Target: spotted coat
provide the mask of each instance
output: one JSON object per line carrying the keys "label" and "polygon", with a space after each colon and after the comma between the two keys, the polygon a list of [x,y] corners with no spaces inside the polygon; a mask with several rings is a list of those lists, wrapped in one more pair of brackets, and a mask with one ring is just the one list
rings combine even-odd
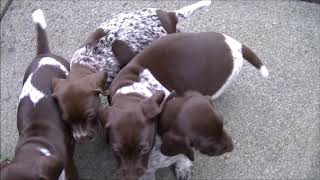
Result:
{"label": "spotted coat", "polygon": [[99,39],[97,43],[87,45],[81,48],[75,52],[71,60],[71,66],[76,63],[83,64],[87,66],[96,71],[108,70],[108,77],[107,82],[109,85],[116,75],[120,70],[119,64],[111,50],[112,44],[115,40],[122,40],[126,42],[134,52],[139,52],[141,51],[154,40],[167,35],[167,33],[162,25],[158,16],[155,8],[149,8],[136,11],[128,12],[119,14],[105,22],[100,25],[99,28],[102,28],[106,34],[106,35]]}

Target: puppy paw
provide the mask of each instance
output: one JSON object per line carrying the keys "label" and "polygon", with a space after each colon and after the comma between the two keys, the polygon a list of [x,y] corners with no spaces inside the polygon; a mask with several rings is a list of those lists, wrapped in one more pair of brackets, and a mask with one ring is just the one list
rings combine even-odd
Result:
{"label": "puppy paw", "polygon": [[193,164],[192,163],[188,158],[185,158],[175,163],[174,167],[176,178],[179,180],[190,180],[192,176],[192,168]]}

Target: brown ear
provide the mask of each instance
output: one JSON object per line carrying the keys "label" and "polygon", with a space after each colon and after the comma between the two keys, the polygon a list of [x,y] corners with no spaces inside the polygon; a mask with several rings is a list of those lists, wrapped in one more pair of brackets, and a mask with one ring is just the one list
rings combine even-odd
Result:
{"label": "brown ear", "polygon": [[104,96],[108,96],[110,93],[110,91],[108,90],[103,91],[102,89],[97,89],[93,90],[93,91],[98,94],[102,94]]}
{"label": "brown ear", "polygon": [[38,168],[39,179],[44,180],[54,179],[58,179],[64,168],[64,164],[62,160],[59,160],[55,155],[51,155],[49,156],[42,156],[40,160],[36,162],[38,165],[39,170]]}
{"label": "brown ear", "polygon": [[102,126],[100,127],[107,128],[111,125],[110,124],[108,120],[108,118],[109,112],[111,107],[102,107],[104,108],[99,108],[98,113],[98,117],[97,115],[100,125]]}
{"label": "brown ear", "polygon": [[107,79],[108,75],[107,76],[107,71],[101,71],[96,73],[92,75],[91,75],[90,79],[92,91],[97,93],[99,94],[106,95],[104,94],[108,95]]}
{"label": "brown ear", "polygon": [[103,134],[101,135],[105,136],[105,138],[108,144],[109,140],[109,129],[111,124],[109,120],[107,119],[109,119],[108,114],[109,116],[109,112],[111,107],[103,107],[105,108],[100,108],[98,111],[98,121],[100,125],[101,131],[102,133],[99,134]]}
{"label": "brown ear", "polygon": [[165,97],[165,93],[162,91],[157,91],[156,93],[151,96],[151,97],[147,99],[142,102],[142,106],[143,112],[148,119],[152,119],[153,118],[159,114],[160,114],[162,109],[161,106],[162,103]]}
{"label": "brown ear", "polygon": [[170,156],[174,156],[179,154],[183,154],[187,156],[190,160],[194,161],[194,153],[191,146],[189,141],[188,138],[176,135],[170,132],[166,132],[162,137],[162,139],[161,152],[165,155]]}
{"label": "brown ear", "polygon": [[91,33],[83,45],[79,46],[82,47],[83,47],[89,44],[93,44],[98,42],[98,40],[102,38],[102,37],[107,35],[108,32],[106,32],[101,28],[96,29],[93,33]]}
{"label": "brown ear", "polygon": [[177,31],[176,24],[177,26],[178,20],[174,12],[168,12],[161,10],[157,10],[156,12],[159,18],[162,25],[167,32],[168,33],[176,33]]}
{"label": "brown ear", "polygon": [[115,40],[112,45],[112,51],[115,56],[119,62],[121,68],[128,64],[134,57],[137,53],[136,53],[129,47],[127,43],[121,40]]}
{"label": "brown ear", "polygon": [[53,77],[51,81],[51,87],[53,88],[51,88],[53,92],[56,92],[63,83],[65,83],[66,79],[62,79],[54,77]]}

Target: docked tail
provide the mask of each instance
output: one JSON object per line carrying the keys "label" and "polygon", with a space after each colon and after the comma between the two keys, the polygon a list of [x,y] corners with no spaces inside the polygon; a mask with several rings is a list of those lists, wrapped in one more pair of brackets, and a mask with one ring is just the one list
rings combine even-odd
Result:
{"label": "docked tail", "polygon": [[37,55],[45,53],[49,53],[50,51],[48,43],[47,35],[45,30],[47,26],[43,12],[41,9],[38,9],[34,11],[32,15],[33,22],[35,23],[37,32]]}
{"label": "docked tail", "polygon": [[211,2],[211,0],[203,0],[201,1],[200,1],[196,3],[186,6],[178,10],[174,11],[175,12],[177,17],[180,18],[186,18],[193,14],[196,10],[199,10],[204,8],[210,6]]}
{"label": "docked tail", "polygon": [[263,77],[267,77],[269,76],[269,72],[265,65],[264,65],[254,52],[250,49],[244,45],[242,45],[242,52],[244,59],[248,60],[247,61],[258,69],[259,69],[260,72]]}

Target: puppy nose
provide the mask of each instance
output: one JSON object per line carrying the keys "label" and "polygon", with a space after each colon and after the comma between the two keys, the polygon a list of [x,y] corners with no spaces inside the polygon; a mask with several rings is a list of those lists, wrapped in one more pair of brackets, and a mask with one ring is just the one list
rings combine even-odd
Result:
{"label": "puppy nose", "polygon": [[87,136],[80,136],[79,141],[78,142],[82,144],[84,144],[90,142],[90,138]]}
{"label": "puppy nose", "polygon": [[83,135],[79,136],[76,136],[75,139],[78,143],[83,144],[88,143],[92,141],[93,137],[92,137],[88,135]]}

